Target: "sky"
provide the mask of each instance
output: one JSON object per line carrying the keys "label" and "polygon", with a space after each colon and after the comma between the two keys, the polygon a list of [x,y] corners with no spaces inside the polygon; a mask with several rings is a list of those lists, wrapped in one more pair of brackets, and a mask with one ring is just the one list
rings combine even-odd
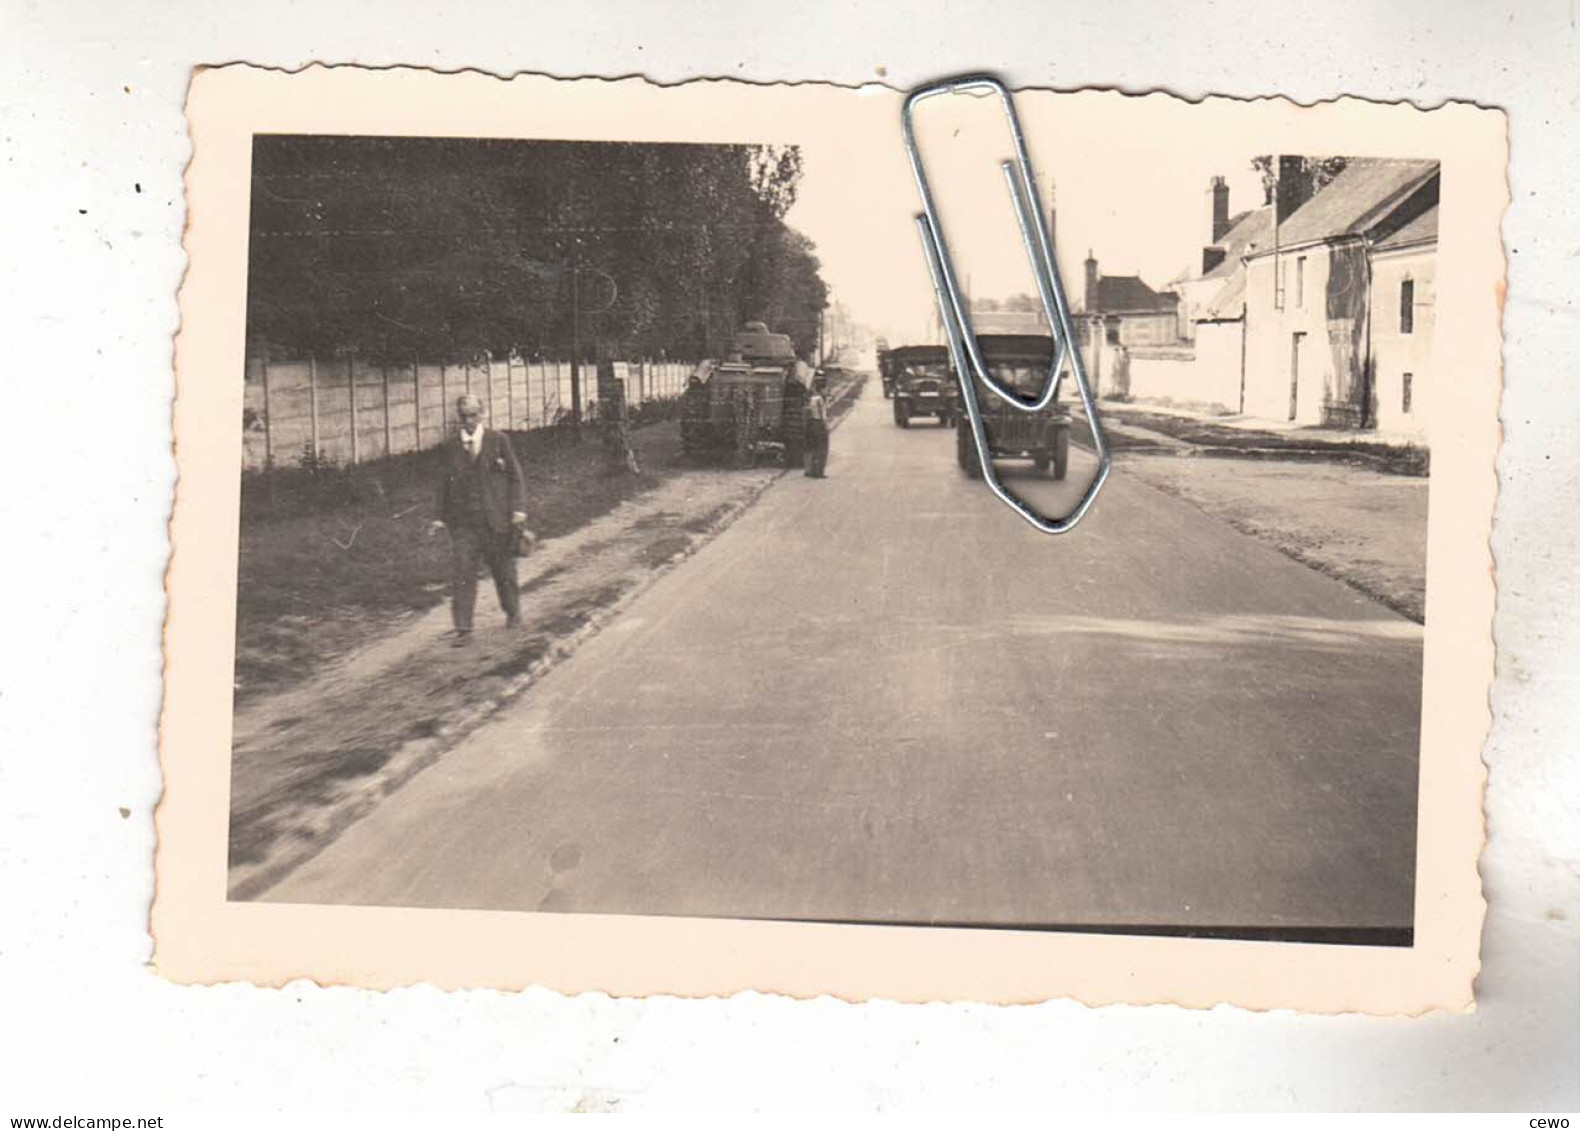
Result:
{"label": "sky", "polygon": [[[1132,99],[1118,94],[1044,96],[1017,100],[1044,207],[1055,201],[1055,244],[1063,282],[1072,303],[1080,303],[1086,253],[1090,247],[1104,275],[1138,274],[1157,290],[1200,259],[1210,224],[1209,178],[1222,174],[1230,186],[1230,214],[1262,205],[1261,177],[1249,167],[1255,151],[1219,130],[1192,127],[1192,105],[1160,95]],[[805,170],[797,201],[786,220],[814,240],[834,297],[858,320],[893,343],[933,340],[933,297],[914,219],[921,201],[894,121],[883,127],[811,133],[800,140]],[[919,142],[958,274],[977,298],[1035,292],[1000,163],[1014,154],[1009,128],[997,99],[956,95],[920,103],[916,118]]]}

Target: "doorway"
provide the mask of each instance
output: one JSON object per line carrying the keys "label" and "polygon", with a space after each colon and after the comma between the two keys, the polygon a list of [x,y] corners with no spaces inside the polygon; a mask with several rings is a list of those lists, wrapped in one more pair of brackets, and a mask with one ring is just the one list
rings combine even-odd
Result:
{"label": "doorway", "polygon": [[1288,421],[1293,422],[1297,421],[1301,346],[1306,336],[1306,332],[1295,332],[1292,336],[1289,403],[1288,410]]}

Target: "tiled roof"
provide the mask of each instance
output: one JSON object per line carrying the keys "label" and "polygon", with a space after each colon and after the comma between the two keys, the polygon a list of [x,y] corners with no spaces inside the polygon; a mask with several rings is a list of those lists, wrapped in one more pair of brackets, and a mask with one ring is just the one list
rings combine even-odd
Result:
{"label": "tiled roof", "polygon": [[1397,230],[1377,242],[1374,246],[1379,250],[1383,250],[1421,242],[1436,240],[1438,231],[1438,206],[1434,205]]}
{"label": "tiled roof", "polygon": [[1225,248],[1225,259],[1204,275],[1204,279],[1227,278],[1241,270],[1240,257],[1244,255],[1253,247],[1264,247],[1270,245],[1273,225],[1273,206],[1265,206],[1242,214],[1242,218],[1227,230],[1218,245]]}
{"label": "tiled roof", "polygon": [[1245,270],[1240,270],[1232,274],[1221,289],[1207,305],[1200,320],[1217,320],[1234,319],[1243,316],[1247,281]]}
{"label": "tiled roof", "polygon": [[[1156,312],[1170,312],[1177,306],[1178,296],[1171,293],[1160,294],[1154,291],[1137,276],[1110,276],[1104,275],[1099,277],[1096,310],[1105,313]],[[1088,296],[1087,310],[1092,311],[1092,306]]]}
{"label": "tiled roof", "polygon": [[1439,163],[1429,160],[1354,158],[1334,179],[1280,225],[1277,239],[1280,245],[1286,246],[1366,231],[1379,220],[1406,195],[1437,173]]}

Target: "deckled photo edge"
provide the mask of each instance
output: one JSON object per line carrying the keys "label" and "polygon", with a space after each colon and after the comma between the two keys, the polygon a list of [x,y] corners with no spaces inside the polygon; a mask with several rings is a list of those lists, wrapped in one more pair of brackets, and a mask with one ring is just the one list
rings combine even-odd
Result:
{"label": "deckled photo edge", "polygon": [[[1444,853],[1435,893],[1453,905],[1436,937],[1420,928],[1438,914],[1417,904],[1417,955],[1431,951],[1432,969],[1412,969],[1408,954],[1255,943],[936,929],[480,912],[226,905],[223,861],[232,637],[236,437],[205,423],[238,419],[236,391],[203,386],[186,375],[234,353],[245,286],[246,176],[221,165],[245,152],[253,129],[272,120],[267,91],[307,79],[351,108],[329,116],[369,132],[423,133],[457,118],[454,106],[431,115],[393,95],[410,82],[471,80],[465,112],[508,114],[515,86],[478,76],[339,68],[287,75],[232,66],[197,73],[188,99],[194,151],[188,170],[187,271],[181,287],[181,327],[176,339],[178,488],[170,532],[175,550],[167,580],[166,697],[161,719],[161,758],[167,786],[158,808],[157,888],[152,918],[159,971],[179,981],[244,980],[277,985],[296,977],[379,988],[425,981],[450,987],[550,985],[571,992],[718,994],[748,989],[860,999],[1037,1001],[1066,995],[1091,1004],[1161,1000],[1204,1008],[1225,1001],[1251,1008],[1405,1012],[1469,1008],[1484,905],[1475,866],[1484,834],[1482,745],[1490,722],[1492,559],[1487,543],[1495,499],[1498,383],[1464,406],[1465,464],[1483,480],[1452,544],[1433,530],[1432,547],[1458,555],[1478,547],[1485,580],[1464,585],[1481,691],[1471,762],[1431,752],[1422,765],[1448,763],[1444,788],[1461,820],[1444,823],[1442,843],[1431,842],[1423,802],[1422,873],[1434,878],[1432,851]],[[1479,242],[1470,267],[1485,269],[1495,248],[1501,287],[1504,261],[1498,224],[1507,201],[1506,120],[1500,112],[1478,110],[1463,123],[1479,134],[1462,144],[1497,145],[1499,168],[1478,186],[1456,184],[1489,154],[1462,167],[1445,151],[1445,212],[1453,199]],[[702,85],[721,103],[743,94],[764,105],[814,92],[820,98],[886,96],[870,89],[765,87],[714,80]],[[1474,358],[1489,355],[1502,373],[1497,319],[1472,306],[1470,323],[1455,328]],[[551,80],[566,102],[532,106],[538,119],[566,119],[558,136],[575,137],[576,89],[605,80]],[[462,923],[488,937],[493,955],[445,955],[443,921]],[[599,110],[635,105],[687,86],[650,88],[627,78]],[[714,939],[734,961],[705,961],[683,972],[668,959]],[[414,928],[419,945],[398,958],[374,956],[393,926]],[[1349,959],[1390,985],[1334,990]],[[1399,108],[1341,102],[1288,113],[1385,112]],[[1456,845],[1473,809],[1476,844]],[[814,940],[815,963],[784,952]],[[1475,108],[1452,105],[1419,114],[1461,116]],[[1244,103],[1210,98],[1202,106],[1223,111]],[[1319,984],[1294,989],[1293,967]],[[649,946],[647,958],[631,962],[630,944]],[[1428,633],[1428,665],[1443,620]],[[323,949],[302,945],[309,924]],[[1471,282],[1454,290],[1465,303]],[[1006,970],[1005,958],[1031,966]],[[841,954],[862,960],[854,972]],[[595,114],[605,131],[619,125]]]}

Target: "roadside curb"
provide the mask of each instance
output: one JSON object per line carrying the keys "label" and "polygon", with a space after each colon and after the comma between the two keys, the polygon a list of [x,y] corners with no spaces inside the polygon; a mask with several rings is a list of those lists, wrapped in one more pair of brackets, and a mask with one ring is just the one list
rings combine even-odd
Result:
{"label": "roadside curb", "polygon": [[[715,519],[627,591],[591,615],[581,627],[553,643],[547,651],[501,689],[437,729],[433,735],[402,743],[377,773],[351,783],[321,807],[312,822],[285,835],[266,861],[233,871],[243,873],[228,884],[227,899],[253,901],[328,847],[332,841],[419,773],[438,762],[499,711],[544,678],[682,562],[713,541],[793,469],[781,468],[719,513]],[[848,408],[829,424],[832,432],[848,415]],[[836,408],[854,404],[855,395],[842,396]]]}

